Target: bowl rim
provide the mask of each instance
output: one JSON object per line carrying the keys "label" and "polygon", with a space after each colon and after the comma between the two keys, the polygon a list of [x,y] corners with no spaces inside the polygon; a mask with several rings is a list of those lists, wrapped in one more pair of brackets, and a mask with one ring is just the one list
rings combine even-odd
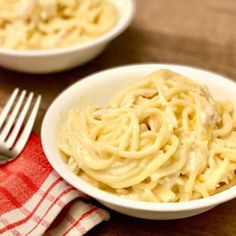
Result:
{"label": "bowl rim", "polygon": [[236,88],[236,83],[225,76],[211,71],[192,66],[184,65],[173,64],[157,63],[144,63],[140,64],[134,64],[122,66],[115,67],[97,72],[87,76],[69,86],[56,97],[54,101],[49,107],[44,117],[41,129],[41,135],[42,145],[46,156],[49,162],[61,177],[77,189],[94,198],[102,202],[104,202],[121,207],[138,210],[154,212],[174,212],[187,211],[214,206],[230,200],[236,197],[236,185],[231,187],[224,191],[205,198],[183,202],[166,203],[152,202],[148,202],[132,200],[123,198],[104,191],[97,188],[88,183],[80,178],[70,171],[66,173],[62,172],[60,166],[55,164],[55,162],[49,150],[50,148],[47,143],[47,131],[49,127],[49,116],[52,114],[57,102],[73,89],[82,84],[85,84],[89,81],[96,79],[96,77],[108,73],[114,73],[119,70],[126,70],[133,69],[136,67],[153,67],[157,66],[171,68],[192,70],[191,71],[205,74],[215,79],[218,78],[222,82],[227,83],[228,88]]}
{"label": "bowl rim", "polygon": [[22,57],[20,56],[28,57],[49,56],[54,56],[72,52],[77,51],[84,50],[97,45],[101,43],[105,43],[112,40],[113,39],[123,32],[129,25],[132,21],[134,17],[136,9],[136,1],[134,0],[123,0],[122,3],[126,8],[126,13],[122,17],[118,16],[118,22],[108,31],[92,40],[79,45],[70,46],[61,48],[46,49],[28,50],[18,50],[12,49],[0,48],[0,54],[6,55],[9,56]]}

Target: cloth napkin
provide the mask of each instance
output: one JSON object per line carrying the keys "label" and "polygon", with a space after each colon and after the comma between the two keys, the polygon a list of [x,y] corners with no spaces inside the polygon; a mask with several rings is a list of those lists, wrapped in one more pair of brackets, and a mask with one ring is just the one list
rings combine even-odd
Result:
{"label": "cloth napkin", "polygon": [[60,235],[75,236],[83,235],[93,227],[104,220],[109,220],[109,213],[91,204],[92,199],[74,188],[61,178],[53,169],[48,162],[43,152],[40,139],[36,134],[32,134],[26,146],[17,159],[12,162],[0,167],[0,235],[6,235],[23,236],[32,235],[36,236],[41,235]]}

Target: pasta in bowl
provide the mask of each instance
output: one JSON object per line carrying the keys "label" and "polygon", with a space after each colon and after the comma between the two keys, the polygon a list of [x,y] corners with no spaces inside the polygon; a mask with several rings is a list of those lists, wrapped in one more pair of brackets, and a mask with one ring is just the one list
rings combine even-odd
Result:
{"label": "pasta in bowl", "polygon": [[115,6],[112,2],[105,0],[75,0],[71,1],[65,0],[18,0],[6,2],[5,0],[0,0],[0,22],[1,26],[0,31],[0,48],[3,48],[19,50],[28,50],[49,49],[73,46],[74,45],[82,44],[95,38],[105,33],[115,26],[118,16],[117,8]]}
{"label": "pasta in bowl", "polygon": [[[66,104],[62,105],[64,117],[58,118],[56,122],[55,131],[50,135],[54,140],[54,150],[62,161],[62,154],[58,149],[56,139],[60,149],[66,154],[66,162],[62,162],[63,168],[50,159],[50,154],[48,146],[44,140],[44,125],[50,117],[50,111],[63,101],[59,97],[47,114],[42,129],[43,145],[50,162],[64,178],[79,189],[92,196],[111,208],[126,214],[151,219],[170,219],[186,217],[200,213],[236,196],[235,184],[235,116],[233,111],[236,100],[233,90],[236,84],[217,75],[204,71],[192,68],[170,65],[138,65],[114,69],[99,73],[76,84],[62,94]],[[76,89],[83,93],[78,96],[71,94],[76,93]],[[72,174],[71,169],[78,175]],[[89,99],[91,94],[94,100]]]}
{"label": "pasta in bowl", "polygon": [[45,73],[63,70],[82,64],[90,60],[99,54],[107,45],[110,41],[125,30],[130,23],[134,15],[135,5],[133,0],[56,0],[16,0],[8,1],[0,0],[0,65],[8,68],[25,72],[40,73]]}

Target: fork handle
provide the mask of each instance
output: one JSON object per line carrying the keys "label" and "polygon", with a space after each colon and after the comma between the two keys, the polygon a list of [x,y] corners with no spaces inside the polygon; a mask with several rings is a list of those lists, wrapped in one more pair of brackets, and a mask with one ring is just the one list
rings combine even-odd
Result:
{"label": "fork handle", "polygon": [[11,160],[12,159],[1,155],[0,156],[0,165],[4,165],[5,164]]}

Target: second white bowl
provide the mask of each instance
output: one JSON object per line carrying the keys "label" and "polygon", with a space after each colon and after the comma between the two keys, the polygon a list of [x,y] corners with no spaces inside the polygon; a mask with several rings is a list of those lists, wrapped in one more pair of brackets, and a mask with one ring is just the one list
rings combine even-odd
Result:
{"label": "second white bowl", "polygon": [[0,65],[6,68],[18,71],[32,73],[49,73],[61,71],[72,68],[79,65],[83,64],[91,60],[101,53],[105,49],[109,42],[120,34],[128,27],[130,23],[133,18],[135,10],[135,0],[109,0],[114,3],[118,10],[119,16],[118,22],[111,30],[95,39],[81,45],[65,48],[60,49],[42,50],[32,50],[34,51],[20,50],[6,49],[0,48]]}

